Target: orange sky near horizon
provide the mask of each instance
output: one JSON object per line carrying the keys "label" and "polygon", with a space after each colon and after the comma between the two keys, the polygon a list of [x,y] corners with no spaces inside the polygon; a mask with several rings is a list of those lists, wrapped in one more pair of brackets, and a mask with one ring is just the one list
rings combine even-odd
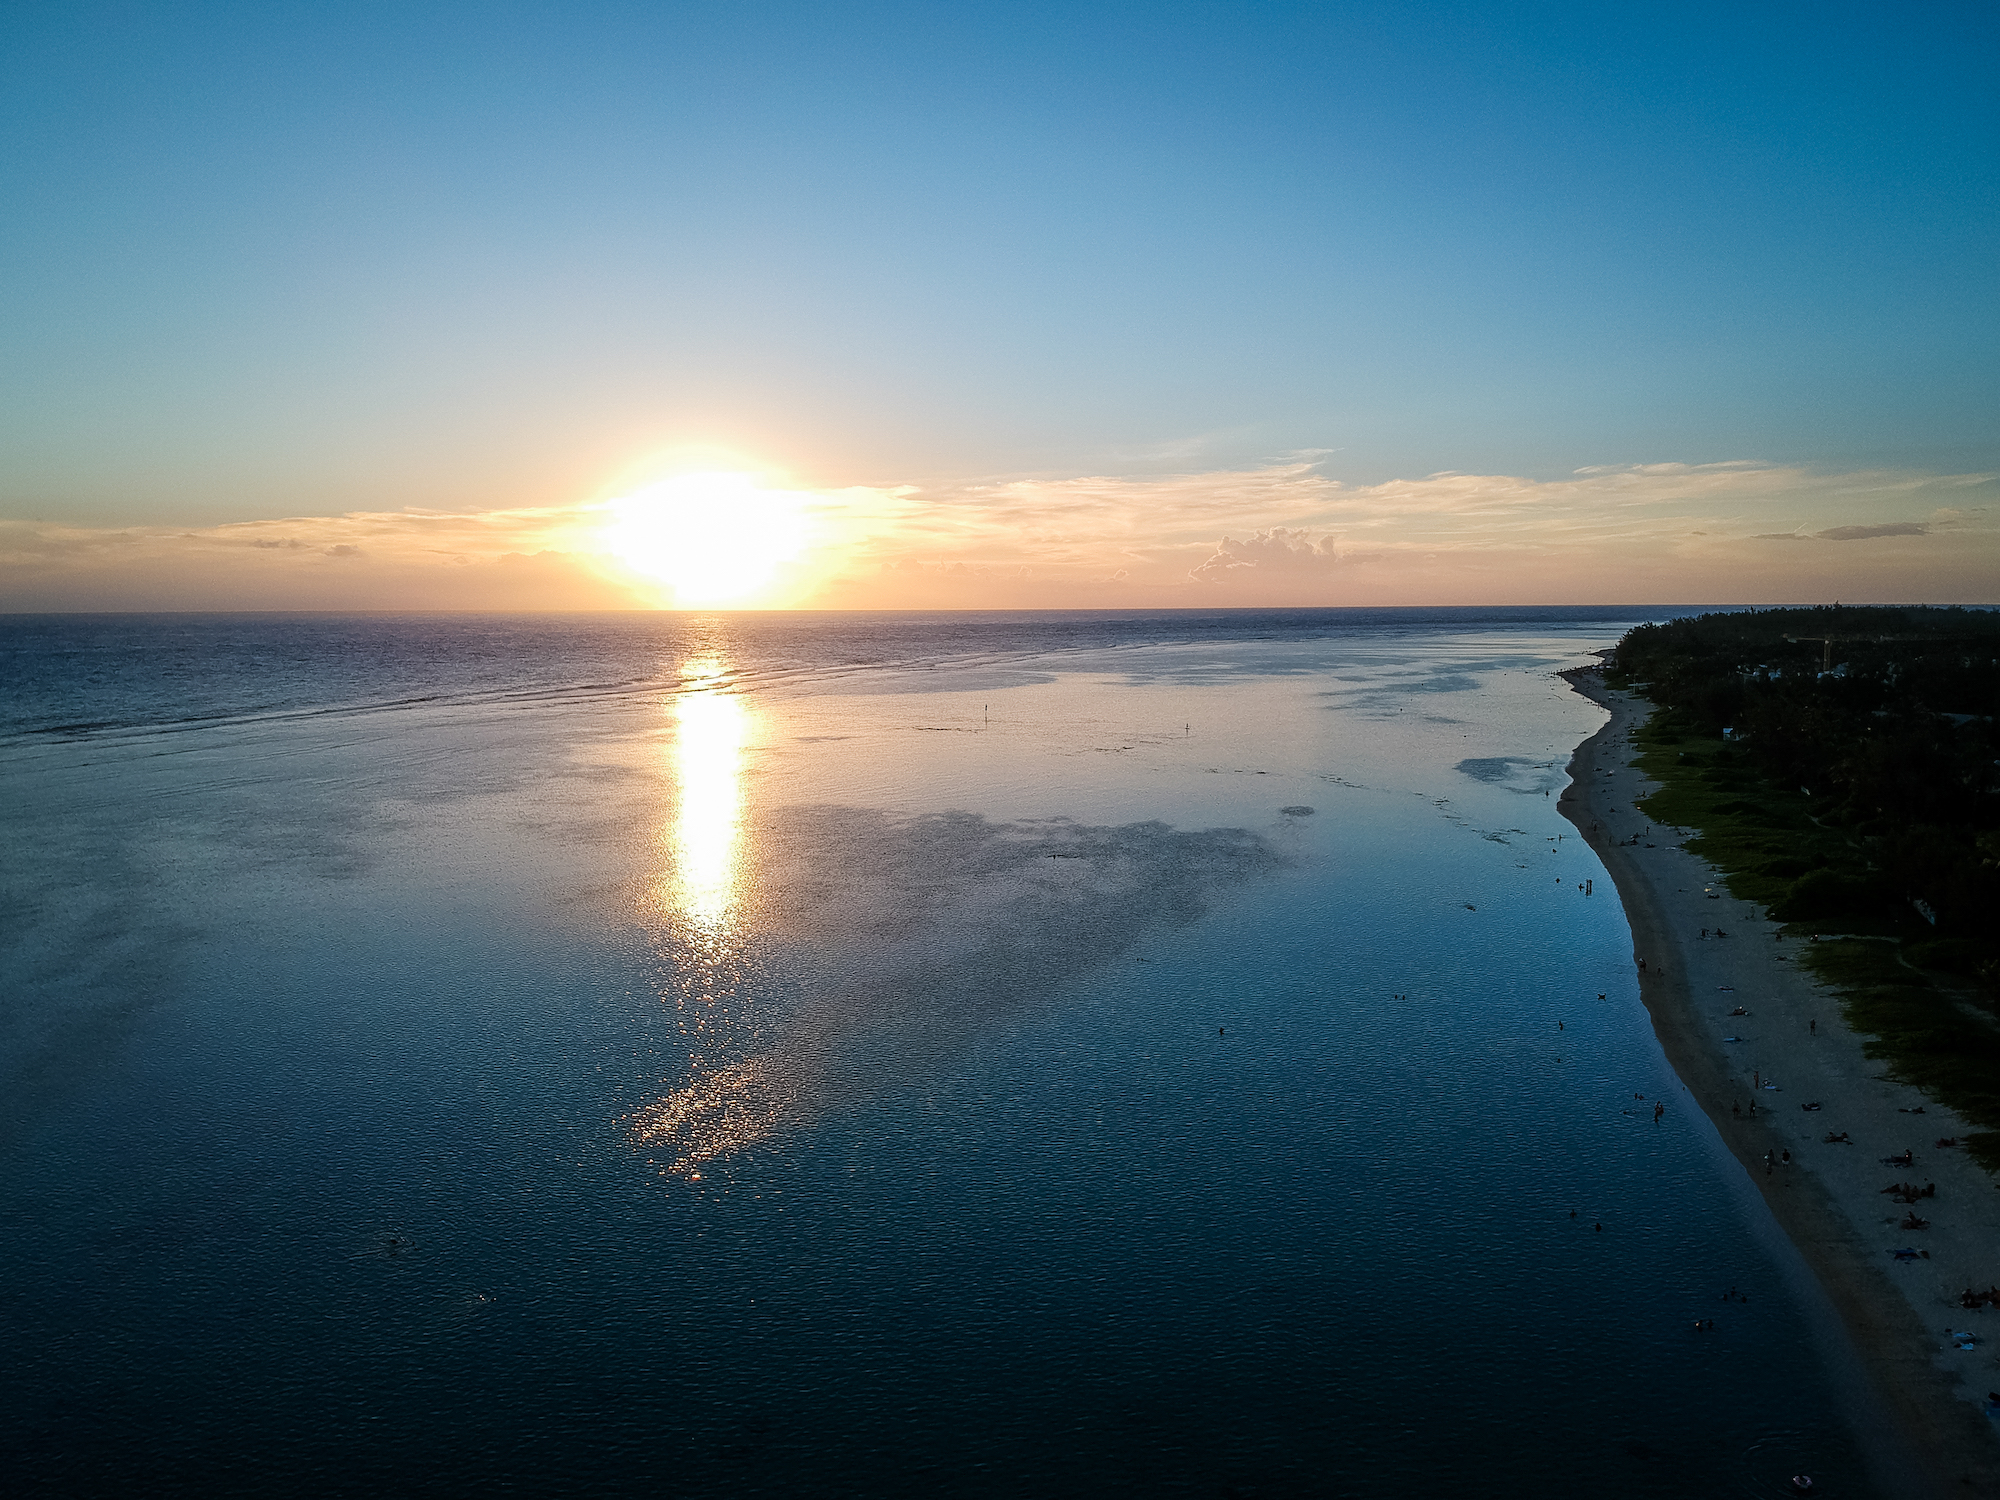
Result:
{"label": "orange sky near horizon", "polygon": [[745,470],[671,475],[598,500],[464,513],[412,510],[246,521],[196,528],[88,527],[0,521],[0,608],[10,611],[243,609],[416,610],[1129,608],[1437,604],[1814,602],[1822,600],[1993,603],[2000,569],[1992,474],[1832,473],[1753,463],[1595,467],[1555,481],[1460,473],[1350,487],[1304,458],[1253,469],[1135,478],[1023,479],[930,493],[910,485],[819,490]]}

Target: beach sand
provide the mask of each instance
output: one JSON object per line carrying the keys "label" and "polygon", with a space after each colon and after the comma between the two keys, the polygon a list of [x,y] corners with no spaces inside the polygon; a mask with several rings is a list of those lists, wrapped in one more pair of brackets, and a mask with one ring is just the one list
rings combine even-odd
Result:
{"label": "beach sand", "polygon": [[[1938,1138],[1962,1137],[1975,1127],[1917,1090],[1888,1080],[1885,1063],[1864,1056],[1862,1038],[1846,1029],[1838,1003],[1798,963],[1801,943],[1729,891],[1713,868],[1680,848],[1681,831],[1652,825],[1633,805],[1656,785],[1632,768],[1631,732],[1653,709],[1645,699],[1606,688],[1598,668],[1563,674],[1575,689],[1610,712],[1610,722],[1577,749],[1561,806],[1612,875],[1631,927],[1642,996],[1665,1052],[1691,1096],[1711,1119],[1826,1292],[1865,1364],[1882,1419],[1900,1436],[1886,1481],[1892,1493],[2000,1496],[2000,1433],[1979,1404],[2000,1381],[2000,1309],[1964,1310],[1959,1294],[2000,1283],[2000,1188],[1963,1150],[1936,1149]],[[1904,1181],[1938,1188],[1914,1209],[1931,1227],[1915,1231],[1896,1227],[1909,1209],[1881,1191]],[[1956,1347],[1946,1330],[1971,1330],[1978,1343],[1969,1353]],[[1899,1262],[1892,1252],[1904,1246],[1930,1254]],[[1854,1144],[1825,1143],[1826,1134],[1845,1132]],[[1883,1164],[1907,1149],[1911,1166]]]}

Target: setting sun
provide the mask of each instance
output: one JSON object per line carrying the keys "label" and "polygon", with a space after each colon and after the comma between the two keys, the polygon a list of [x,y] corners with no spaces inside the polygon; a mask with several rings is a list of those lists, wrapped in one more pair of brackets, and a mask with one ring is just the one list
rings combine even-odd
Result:
{"label": "setting sun", "polygon": [[797,559],[807,546],[810,528],[800,494],[759,488],[752,474],[708,473],[669,478],[610,503],[610,518],[601,535],[608,549],[626,569],[671,587],[677,604],[700,605],[750,602],[772,585],[784,565]]}

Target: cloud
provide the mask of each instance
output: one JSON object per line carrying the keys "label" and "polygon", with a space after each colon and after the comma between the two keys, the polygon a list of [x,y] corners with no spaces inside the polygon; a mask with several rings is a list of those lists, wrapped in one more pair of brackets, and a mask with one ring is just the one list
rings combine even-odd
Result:
{"label": "cloud", "polygon": [[1933,528],[1923,523],[1897,522],[1837,526],[1814,532],[1796,531],[1754,534],[1752,540],[1811,541],[1852,541],[1901,536],[1923,536],[1931,534]]}
{"label": "cloud", "polygon": [[[928,488],[900,485],[797,492],[813,541],[764,605],[834,608],[1020,608],[1518,602],[1780,602],[1828,597],[1990,602],[2000,570],[1995,475],[1890,471],[1828,472],[1745,461],[1597,466],[1554,478],[1445,472],[1372,484],[1347,484],[1305,458],[1253,469],[1136,476],[1030,477]],[[202,528],[80,528],[0,521],[0,609],[352,608],[571,609],[651,607],[672,599],[610,554],[603,501],[460,513],[417,509],[249,521]],[[1950,533],[1952,546],[1752,548],[1750,540],[1853,541]],[[746,525],[727,544],[751,552],[771,543]],[[1884,512],[1923,519],[1882,523]]]}
{"label": "cloud", "polygon": [[1821,539],[1833,541],[1852,541],[1897,536],[1920,536],[1929,534],[1929,528],[1923,524],[1902,522],[1884,524],[1841,526],[1820,531],[1817,535]]}
{"label": "cloud", "polygon": [[[821,591],[822,602],[912,607],[986,607],[1582,601],[1727,602],[1864,596],[1978,602],[1990,596],[2000,539],[1991,523],[1995,475],[1882,470],[1835,472],[1734,460],[1710,464],[1663,463],[1596,466],[1553,478],[1448,472],[1357,486],[1328,475],[1324,460],[1198,474],[1022,479],[905,496],[909,517],[869,534]],[[1840,549],[1801,549],[1786,563],[1744,543],[1764,536],[1835,540],[1892,508],[1928,514],[1924,521],[1892,524],[1961,534],[1941,569],[1919,567],[1906,549],[1863,549],[1852,563],[1831,560]]]}
{"label": "cloud", "polygon": [[[1392,602],[1418,597],[1619,597],[1640,586],[1656,599],[1700,600],[1727,578],[1735,598],[1774,598],[1759,570],[1777,587],[1793,586],[1735,550],[1751,537],[1841,533],[1847,525],[1866,526],[1889,505],[1930,510],[1930,531],[1946,525],[1991,535],[1977,501],[1993,494],[1993,476],[1881,471],[1833,473],[1741,461],[1597,466],[1552,479],[1450,472],[1366,485],[1349,485],[1324,473],[1324,463],[1292,462],[1250,470],[1162,476],[1023,479],[909,497],[910,518],[872,534],[850,557],[854,566],[829,593],[860,597],[868,563],[908,583],[957,562],[998,575],[1026,564],[1046,597],[941,588],[897,596],[914,605],[1050,603],[1067,586],[1098,604]],[[1115,553],[1126,572],[1122,593],[1084,587],[1108,580],[1104,564]]]}
{"label": "cloud", "polygon": [[628,607],[645,601],[608,578],[590,543],[595,513],[576,508],[455,514],[415,511],[249,521],[195,529],[146,528],[90,529],[0,522],[0,609],[341,609],[374,608],[519,609]]}
{"label": "cloud", "polygon": [[1338,540],[1331,535],[1315,540],[1306,529],[1273,528],[1255,533],[1241,543],[1225,537],[1218,544],[1214,553],[1191,571],[1189,576],[1200,581],[1223,581],[1252,572],[1262,579],[1284,576],[1292,578],[1317,576],[1339,562]]}

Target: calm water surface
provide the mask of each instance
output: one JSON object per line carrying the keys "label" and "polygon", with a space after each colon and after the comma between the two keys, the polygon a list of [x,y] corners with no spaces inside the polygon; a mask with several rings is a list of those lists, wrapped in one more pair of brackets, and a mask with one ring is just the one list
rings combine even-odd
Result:
{"label": "calm water surface", "polygon": [[6,885],[0,1448],[15,1491],[40,1494],[1329,1495],[1778,1495],[1803,1468],[1832,1496],[1867,1494],[1856,1448],[1767,1220],[1664,1064],[1635,993],[1627,929],[1603,873],[1554,812],[1564,762],[1600,716],[1551,677],[1632,623],[1595,612],[1302,611],[1203,615],[498,618],[126,617],[0,620]]}

